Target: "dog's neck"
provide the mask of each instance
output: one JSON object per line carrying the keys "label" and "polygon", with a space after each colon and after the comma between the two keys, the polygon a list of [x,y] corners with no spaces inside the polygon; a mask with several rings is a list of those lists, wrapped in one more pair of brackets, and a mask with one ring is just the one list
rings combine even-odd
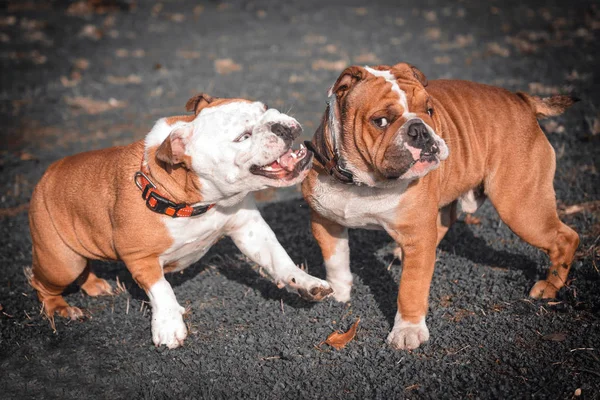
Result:
{"label": "dog's neck", "polygon": [[181,164],[173,166],[156,159],[155,155],[157,147],[148,150],[144,163],[147,169],[147,174],[160,192],[171,200],[177,203],[198,204],[203,202],[203,197],[201,193],[201,183],[197,175],[185,166]]}

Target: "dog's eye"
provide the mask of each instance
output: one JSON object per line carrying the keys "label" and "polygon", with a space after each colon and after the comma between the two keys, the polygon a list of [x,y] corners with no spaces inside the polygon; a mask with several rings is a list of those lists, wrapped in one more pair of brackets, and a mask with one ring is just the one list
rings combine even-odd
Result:
{"label": "dog's eye", "polygon": [[245,132],[237,138],[236,137],[235,142],[240,142],[244,141],[248,139],[252,136],[252,132],[248,131]]}
{"label": "dog's eye", "polygon": [[430,117],[432,117],[434,113],[434,111],[432,107],[428,106],[427,108],[427,112]]}
{"label": "dog's eye", "polygon": [[378,127],[380,128],[384,128],[388,126],[389,124],[388,119],[384,117],[380,118],[373,119],[373,123]]}

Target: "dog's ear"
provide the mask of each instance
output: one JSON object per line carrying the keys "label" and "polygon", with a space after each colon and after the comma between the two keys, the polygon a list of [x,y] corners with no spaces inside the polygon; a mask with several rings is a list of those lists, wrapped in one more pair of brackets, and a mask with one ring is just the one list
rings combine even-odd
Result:
{"label": "dog's ear", "polygon": [[410,64],[406,63],[400,63],[395,65],[392,69],[392,71],[396,77],[402,77],[411,76],[415,79],[425,87],[429,84],[425,75],[425,74],[416,67]]}
{"label": "dog's ear", "polygon": [[172,130],[169,135],[158,148],[156,152],[156,158],[161,161],[169,165],[174,166],[181,163],[185,163],[185,154],[186,146],[193,131],[193,124],[185,124]]}
{"label": "dog's ear", "polygon": [[204,108],[215,100],[216,98],[204,93],[199,94],[194,96],[187,101],[186,106],[186,110],[189,112],[194,112],[196,116]]}
{"label": "dog's ear", "polygon": [[366,74],[366,70],[362,67],[356,66],[352,66],[345,69],[340,75],[334,84],[330,89],[328,93],[328,96],[335,94],[338,99],[345,95],[356,83],[365,78]]}

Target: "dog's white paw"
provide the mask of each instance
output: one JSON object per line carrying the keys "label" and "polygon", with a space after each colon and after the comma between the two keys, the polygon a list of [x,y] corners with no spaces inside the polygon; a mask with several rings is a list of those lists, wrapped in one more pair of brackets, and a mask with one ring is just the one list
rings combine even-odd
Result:
{"label": "dog's white paw", "polygon": [[183,320],[184,308],[180,306],[169,283],[163,277],[153,285],[148,292],[152,308],[152,333],[153,341],[156,346],[166,345],[170,349],[178,347],[182,345],[187,335],[187,329]]}
{"label": "dog's white paw", "polygon": [[327,281],[316,278],[301,271],[303,273],[287,278],[287,286],[296,291],[304,299],[310,301],[320,301],[329,296],[334,292],[331,286]]}
{"label": "dog's white paw", "polygon": [[329,281],[330,284],[334,292],[332,296],[336,301],[345,303],[350,301],[351,296],[352,282],[348,283],[343,282],[339,281]]}
{"label": "dog's white paw", "polygon": [[183,345],[184,340],[187,336],[187,328],[183,320],[184,308],[179,306],[177,309],[168,309],[163,311],[159,309],[157,312],[153,312],[152,321],[152,331],[153,343],[157,346],[165,345],[170,349],[176,348]]}
{"label": "dog's white paw", "polygon": [[394,326],[387,338],[387,343],[395,349],[416,349],[423,343],[429,339],[429,331],[426,325],[424,317],[419,323],[412,323],[407,321],[403,321],[399,313],[397,313]]}

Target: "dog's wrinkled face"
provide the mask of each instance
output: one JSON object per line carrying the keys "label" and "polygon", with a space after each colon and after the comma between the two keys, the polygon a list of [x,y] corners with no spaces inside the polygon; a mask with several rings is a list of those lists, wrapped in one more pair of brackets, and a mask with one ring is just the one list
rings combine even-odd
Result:
{"label": "dog's wrinkled face", "polygon": [[[182,163],[197,174],[200,179],[203,197],[208,198],[227,197],[238,194],[274,187],[290,186],[300,182],[307,174],[311,166],[312,154],[302,146],[297,150],[292,150],[293,141],[302,131],[300,124],[293,118],[274,109],[268,109],[263,103],[237,99],[214,99],[203,94],[201,99],[193,98],[188,103],[188,108],[196,111],[197,116],[190,122],[178,122],[157,152],[157,157],[162,157],[172,164]],[[160,151],[164,147],[167,151]]]}
{"label": "dog's wrinkled face", "polygon": [[408,64],[402,63],[392,67],[385,66],[369,67],[349,67],[340,76],[330,91],[330,103],[333,110],[329,117],[337,119],[331,126],[338,127],[336,134],[340,153],[344,162],[344,166],[353,173],[358,181],[371,186],[386,186],[398,180],[412,180],[423,176],[438,167],[440,162],[448,157],[448,149],[445,142],[434,132],[435,107],[425,88],[427,84],[425,77],[420,71]]}

